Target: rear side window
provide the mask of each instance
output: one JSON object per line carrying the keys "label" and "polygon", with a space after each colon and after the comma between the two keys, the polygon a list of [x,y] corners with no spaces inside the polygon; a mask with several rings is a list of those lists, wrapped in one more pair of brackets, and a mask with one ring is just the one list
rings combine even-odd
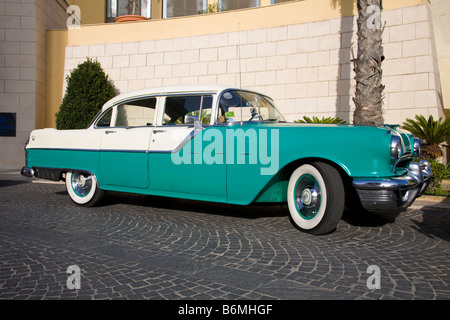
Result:
{"label": "rear side window", "polygon": [[147,98],[145,99],[136,100],[127,102],[117,106],[117,113],[115,127],[134,127],[149,126],[153,125],[154,120],[155,116],[156,98]]}

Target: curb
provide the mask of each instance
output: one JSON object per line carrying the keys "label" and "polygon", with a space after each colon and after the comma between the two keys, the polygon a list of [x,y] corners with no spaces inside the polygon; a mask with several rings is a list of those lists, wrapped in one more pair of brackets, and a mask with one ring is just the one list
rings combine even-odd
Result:
{"label": "curb", "polygon": [[444,196],[425,195],[423,195],[418,198],[418,200],[420,200],[430,202],[438,202],[449,203],[450,205],[450,197]]}
{"label": "curb", "polygon": [[450,213],[450,197],[443,196],[423,195],[422,195],[414,201],[410,208],[417,209],[429,208],[430,209],[441,209]]}

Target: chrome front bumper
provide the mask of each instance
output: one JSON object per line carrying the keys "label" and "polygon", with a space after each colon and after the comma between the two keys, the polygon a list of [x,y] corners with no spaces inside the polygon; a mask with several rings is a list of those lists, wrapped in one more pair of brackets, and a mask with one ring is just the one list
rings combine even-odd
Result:
{"label": "chrome front bumper", "polygon": [[430,182],[432,177],[432,173],[430,165],[427,161],[422,160],[420,163],[410,163],[407,174],[403,176],[392,178],[355,179],[354,178],[353,184],[359,196],[362,205],[366,210],[373,211],[400,211],[406,208],[412,204],[416,198],[423,194]]}

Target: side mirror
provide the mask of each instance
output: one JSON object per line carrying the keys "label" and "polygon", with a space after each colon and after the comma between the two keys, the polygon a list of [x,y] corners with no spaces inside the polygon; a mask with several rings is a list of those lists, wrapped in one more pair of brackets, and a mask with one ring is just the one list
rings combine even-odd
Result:
{"label": "side mirror", "polygon": [[184,123],[187,124],[195,124],[196,121],[200,121],[199,120],[197,116],[189,115],[185,115],[184,119]]}
{"label": "side mirror", "polygon": [[189,115],[185,115],[184,119],[184,123],[188,125],[193,124],[196,131],[197,130],[202,128],[201,123],[198,117],[197,116]]}

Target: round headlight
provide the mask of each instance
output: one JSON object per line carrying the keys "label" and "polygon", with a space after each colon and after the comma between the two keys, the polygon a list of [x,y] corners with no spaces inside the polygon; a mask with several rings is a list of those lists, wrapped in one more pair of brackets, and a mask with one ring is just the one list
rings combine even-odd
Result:
{"label": "round headlight", "polygon": [[414,154],[416,157],[420,157],[420,140],[416,138],[414,140]]}
{"label": "round headlight", "polygon": [[391,157],[392,162],[396,162],[401,156],[401,147],[400,138],[397,136],[393,135],[391,139],[390,147],[390,151]]}

